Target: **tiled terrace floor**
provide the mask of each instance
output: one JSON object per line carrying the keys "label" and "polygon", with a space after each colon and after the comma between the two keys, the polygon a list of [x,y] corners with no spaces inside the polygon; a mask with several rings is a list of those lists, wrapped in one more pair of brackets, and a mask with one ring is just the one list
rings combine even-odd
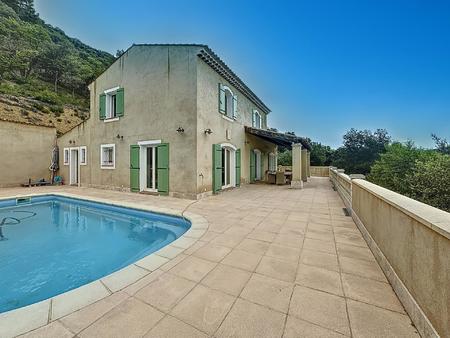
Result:
{"label": "tiled terrace floor", "polygon": [[[413,337],[418,335],[351,218],[344,216],[342,202],[326,178],[313,178],[303,190],[291,190],[284,186],[250,185],[196,202],[178,199],[82,188],[56,188],[60,191],[164,207],[179,211],[185,209],[203,216],[209,221],[209,230],[196,244],[138,282],[100,301],[27,334],[27,337],[170,337],[340,337]],[[0,197],[20,193],[50,191],[54,188],[22,189],[0,189]]]}

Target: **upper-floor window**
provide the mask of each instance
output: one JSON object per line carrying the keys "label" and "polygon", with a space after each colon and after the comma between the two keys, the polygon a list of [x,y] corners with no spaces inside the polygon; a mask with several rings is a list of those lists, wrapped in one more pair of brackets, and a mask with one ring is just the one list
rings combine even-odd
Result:
{"label": "upper-floor window", "polygon": [[100,119],[105,121],[118,118],[119,117],[124,116],[124,89],[119,87],[115,87],[107,90],[102,94],[100,96],[99,109],[99,113]]}
{"label": "upper-floor window", "polygon": [[115,91],[114,93],[111,93],[107,94],[106,98],[106,118],[113,118],[117,117],[116,114],[116,105],[117,99],[116,101],[117,96]]}
{"label": "upper-floor window", "polygon": [[261,129],[262,127],[262,117],[260,113],[256,110],[253,110],[252,117],[252,127]]}
{"label": "upper-floor window", "polygon": [[237,96],[233,94],[233,93],[229,87],[221,84],[219,84],[219,112],[232,119],[236,119],[237,117]]}

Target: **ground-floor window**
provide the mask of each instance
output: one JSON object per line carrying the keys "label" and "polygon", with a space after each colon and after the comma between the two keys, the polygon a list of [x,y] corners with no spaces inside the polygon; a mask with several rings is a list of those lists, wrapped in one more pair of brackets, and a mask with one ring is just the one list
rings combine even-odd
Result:
{"label": "ground-floor window", "polygon": [[63,153],[63,164],[65,165],[69,165],[69,148],[64,148]]}
{"label": "ground-floor window", "polygon": [[104,144],[106,145],[101,145],[101,168],[104,169],[114,169],[115,167],[115,144]]}
{"label": "ground-floor window", "polygon": [[274,153],[270,153],[268,158],[269,162],[269,171],[274,172],[278,171],[277,170],[277,157]]}

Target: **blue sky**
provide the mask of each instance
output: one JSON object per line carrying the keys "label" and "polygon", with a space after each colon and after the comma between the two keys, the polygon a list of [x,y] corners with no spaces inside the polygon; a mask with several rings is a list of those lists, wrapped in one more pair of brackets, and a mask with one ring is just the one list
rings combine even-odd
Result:
{"label": "blue sky", "polygon": [[343,133],[352,127],[360,129],[386,128],[396,140],[404,141],[410,139],[422,146],[432,146],[431,132],[450,139],[450,1],[378,0],[242,1],[183,1],[179,0],[151,1],[82,0],[72,1],[35,0],[36,9],[44,20],[92,46],[113,53],[118,49],[125,49],[133,43],[207,43],[272,110],[268,120],[271,126],[284,131],[294,131],[299,135],[336,147],[341,144]]}

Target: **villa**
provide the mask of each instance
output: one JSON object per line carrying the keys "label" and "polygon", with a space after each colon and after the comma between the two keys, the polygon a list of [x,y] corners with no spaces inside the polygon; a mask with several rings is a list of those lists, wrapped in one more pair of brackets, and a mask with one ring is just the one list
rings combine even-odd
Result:
{"label": "villa", "polygon": [[[450,287],[450,214],[366,181],[362,175],[349,175],[336,167],[310,167],[310,146],[307,139],[268,128],[269,108],[205,45],[133,45],[90,85],[90,118],[58,138],[55,128],[5,121],[0,122],[3,156],[0,165],[0,271],[0,337],[268,337],[450,337]],[[281,172],[277,162],[278,147],[292,148],[292,173]],[[58,174],[65,184],[48,185],[45,179],[32,182],[32,178],[44,177],[57,168],[60,161]],[[247,183],[285,183],[288,175],[291,186]],[[226,193],[210,196],[231,189]]]}
{"label": "villa", "polygon": [[155,193],[193,199],[246,183],[267,180],[267,173],[277,171],[277,146],[296,144],[298,149],[302,148],[306,157],[310,147],[305,139],[268,130],[267,120],[270,110],[210,48],[204,45],[133,45],[89,86],[91,114],[89,119],[59,138],[60,156],[64,161],[59,172],[66,184],[138,192]]}

